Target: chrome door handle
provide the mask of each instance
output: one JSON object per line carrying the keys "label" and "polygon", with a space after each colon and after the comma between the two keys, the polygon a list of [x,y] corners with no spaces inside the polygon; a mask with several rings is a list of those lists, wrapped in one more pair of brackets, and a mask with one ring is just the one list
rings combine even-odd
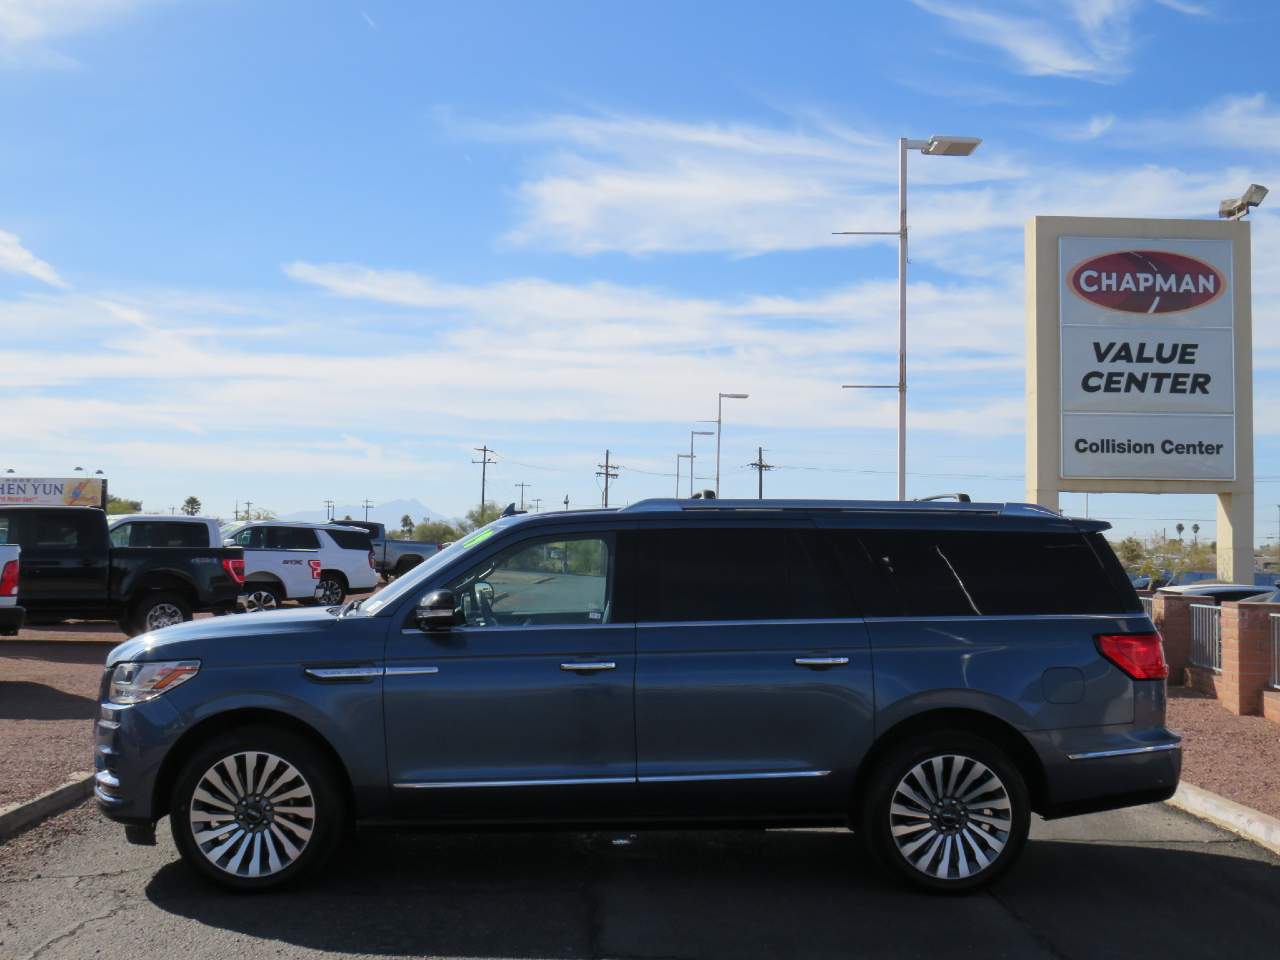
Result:
{"label": "chrome door handle", "polygon": [[850,662],[848,657],[798,657],[794,659],[794,665],[814,668],[846,665]]}
{"label": "chrome door handle", "polygon": [[560,665],[561,671],[578,672],[596,672],[616,669],[616,663],[609,661],[595,661],[593,662],[567,662]]}

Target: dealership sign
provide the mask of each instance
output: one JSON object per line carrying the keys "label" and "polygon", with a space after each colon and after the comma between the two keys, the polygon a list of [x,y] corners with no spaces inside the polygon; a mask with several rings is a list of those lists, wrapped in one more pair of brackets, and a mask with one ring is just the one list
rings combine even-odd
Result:
{"label": "dealership sign", "polygon": [[1226,240],[1163,240],[1077,236],[1059,237],[1060,374],[1061,392],[1061,478],[1066,479],[1183,480],[1235,480],[1235,355],[1231,242]]}
{"label": "dealership sign", "polygon": [[2,476],[0,480],[0,505],[84,506],[105,507],[106,497],[106,480],[99,478],[30,478]]}

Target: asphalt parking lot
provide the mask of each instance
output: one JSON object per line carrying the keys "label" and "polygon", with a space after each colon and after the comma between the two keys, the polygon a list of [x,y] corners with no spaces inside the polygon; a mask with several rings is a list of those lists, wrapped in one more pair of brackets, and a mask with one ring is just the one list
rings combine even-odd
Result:
{"label": "asphalt parking lot", "polygon": [[362,832],[332,866],[327,877],[305,888],[262,896],[233,895],[209,887],[179,864],[165,828],[156,848],[131,847],[87,805],[0,847],[0,958],[109,958],[319,957],[616,958],[1038,957],[1042,958],[1269,956],[1280,942],[1280,858],[1162,805],[1048,824],[1037,822],[1023,861],[990,892],[959,898],[920,895],[894,884],[862,860],[854,836],[843,831],[669,832],[636,835],[565,833],[459,835]]}

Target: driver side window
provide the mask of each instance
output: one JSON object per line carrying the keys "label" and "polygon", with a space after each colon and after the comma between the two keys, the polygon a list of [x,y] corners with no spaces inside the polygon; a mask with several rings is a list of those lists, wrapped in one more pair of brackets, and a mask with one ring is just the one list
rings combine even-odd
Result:
{"label": "driver side window", "polygon": [[609,622],[611,562],[610,538],[603,537],[557,537],[523,542],[506,549],[474,567],[448,584],[457,596],[463,623],[470,627],[504,626],[597,625]]}

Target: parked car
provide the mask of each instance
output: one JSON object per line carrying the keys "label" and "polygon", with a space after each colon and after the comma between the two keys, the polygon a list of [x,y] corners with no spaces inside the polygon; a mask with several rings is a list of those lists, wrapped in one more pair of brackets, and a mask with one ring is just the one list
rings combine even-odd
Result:
{"label": "parked car", "polygon": [[196,611],[224,612],[233,608],[243,580],[243,550],[226,546],[140,548],[111,546],[105,512],[95,507],[27,506],[0,506],[0,539],[23,547],[19,576],[19,602],[26,608],[28,621],[54,622],[65,619],[116,620],[127,634],[132,635],[191,620]]}
{"label": "parked car", "polygon": [[367,531],[353,527],[268,520],[231,523],[222,528],[222,536],[245,549],[246,569],[244,608],[250,612],[277,609],[285,599],[296,599],[331,606],[341,604],[349,592],[365,592],[374,588],[378,582],[372,546]]}
{"label": "parked car", "polygon": [[925,888],[956,891],[987,884],[1008,869],[1024,847],[1032,812],[1058,817],[1166,799],[1176,790],[1181,739],[1166,728],[1163,645],[1095,520],[1069,520],[1035,506],[929,502],[657,500],[611,510],[502,517],[434,556],[372,597],[334,608],[205,621],[118,646],[108,656],[95,754],[97,803],[136,842],[154,842],[154,822],[167,813],[180,855],[200,874],[227,887],[259,891],[319,869],[351,821],[426,822],[440,829],[522,825],[851,826],[888,869]]}
{"label": "parked car", "polygon": [[21,549],[19,545],[0,542],[0,635],[15,636],[23,626],[25,610],[18,603],[20,555]]}
{"label": "parked car", "polygon": [[376,570],[388,581],[405,574],[442,548],[438,543],[387,538],[385,524],[369,521],[356,521],[344,519],[329,521],[334,524],[364,529],[369,533],[374,553]]}
{"label": "parked car", "polygon": [[1161,587],[1158,593],[1186,596],[1197,598],[1201,602],[1219,604],[1225,602],[1252,599],[1272,592],[1274,588],[1252,584],[1196,583],[1190,585]]}

